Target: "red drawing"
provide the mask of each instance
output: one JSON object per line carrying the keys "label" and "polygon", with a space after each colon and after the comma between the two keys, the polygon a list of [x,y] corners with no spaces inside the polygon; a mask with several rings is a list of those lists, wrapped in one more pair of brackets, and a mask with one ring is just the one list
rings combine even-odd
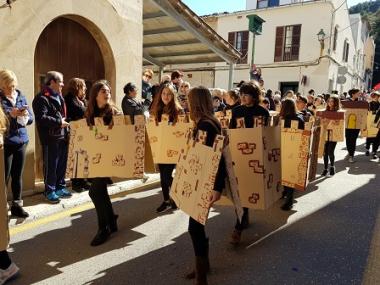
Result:
{"label": "red drawing", "polygon": [[120,166],[118,167],[125,166],[125,162],[124,155],[122,154],[118,154],[112,161],[112,165],[115,166]]}
{"label": "red drawing", "polygon": [[101,153],[96,153],[94,157],[92,157],[92,163],[95,164],[99,164],[100,162],[101,157]]}
{"label": "red drawing", "polygon": [[175,131],[177,132],[173,132],[173,135],[177,138],[179,138],[185,135],[185,133],[180,131]]}
{"label": "red drawing", "polygon": [[254,126],[256,127],[263,126],[264,124],[264,120],[262,116],[258,117],[254,117],[253,120],[254,118]]}
{"label": "red drawing", "polygon": [[282,181],[278,181],[277,183],[276,190],[278,194],[281,190],[281,185],[282,187],[281,182]]}
{"label": "red drawing", "polygon": [[244,118],[237,118],[236,121],[237,128],[245,128],[245,123]]}
{"label": "red drawing", "polygon": [[258,200],[259,202],[260,197],[259,193],[253,193],[248,199],[249,203],[253,204],[257,204]]}
{"label": "red drawing", "polygon": [[264,165],[260,165],[260,161],[258,160],[250,160],[249,163],[249,167],[253,168],[254,173],[264,174],[265,172]]}
{"label": "red drawing", "polygon": [[268,160],[271,161],[272,161],[273,158],[273,162],[277,162],[279,160],[280,156],[280,148],[276,148],[272,149],[272,150],[268,152]]}
{"label": "red drawing", "polygon": [[244,155],[246,155],[253,154],[253,153],[256,148],[256,144],[254,143],[242,142],[237,144],[237,149]]}
{"label": "red drawing", "polygon": [[191,196],[192,192],[191,186],[188,182],[184,181],[183,186],[182,196],[183,196],[187,198],[189,198]]}
{"label": "red drawing", "polygon": [[167,157],[173,157],[177,155],[178,155],[179,152],[174,150],[167,150]]}
{"label": "red drawing", "polygon": [[267,148],[267,142],[266,137],[264,137],[262,138],[263,142],[263,147],[265,151]]}

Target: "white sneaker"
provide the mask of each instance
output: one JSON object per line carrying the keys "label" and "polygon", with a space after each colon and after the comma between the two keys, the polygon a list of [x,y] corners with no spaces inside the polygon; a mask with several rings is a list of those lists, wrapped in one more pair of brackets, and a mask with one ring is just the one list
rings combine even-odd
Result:
{"label": "white sneaker", "polygon": [[8,268],[4,270],[0,269],[0,285],[4,284],[7,281],[12,278],[16,276],[19,271],[19,269],[16,265],[16,264],[12,262],[10,266]]}
{"label": "white sneaker", "polygon": [[354,163],[355,161],[353,158],[353,156],[350,156],[348,161],[350,162],[348,163]]}

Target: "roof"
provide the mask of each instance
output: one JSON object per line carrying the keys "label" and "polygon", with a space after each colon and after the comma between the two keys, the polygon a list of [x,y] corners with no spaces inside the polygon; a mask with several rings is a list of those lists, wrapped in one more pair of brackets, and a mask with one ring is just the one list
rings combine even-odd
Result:
{"label": "roof", "polygon": [[143,38],[143,51],[144,65],[148,65],[152,64],[160,66],[175,64],[223,62],[234,63],[240,58],[241,54],[219,35],[188,7],[181,0],[143,0],[143,23],[144,27]]}

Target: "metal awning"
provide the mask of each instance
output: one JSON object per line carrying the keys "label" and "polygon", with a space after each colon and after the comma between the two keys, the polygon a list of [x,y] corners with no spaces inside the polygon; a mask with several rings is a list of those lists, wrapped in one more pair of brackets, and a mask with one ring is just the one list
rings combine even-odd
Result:
{"label": "metal awning", "polygon": [[188,7],[181,0],[144,0],[143,5],[143,23],[144,27],[143,38],[143,51],[144,65],[156,65],[162,68],[167,65],[176,64],[201,63],[222,62],[226,62],[232,65],[240,58],[241,54],[219,35]]}

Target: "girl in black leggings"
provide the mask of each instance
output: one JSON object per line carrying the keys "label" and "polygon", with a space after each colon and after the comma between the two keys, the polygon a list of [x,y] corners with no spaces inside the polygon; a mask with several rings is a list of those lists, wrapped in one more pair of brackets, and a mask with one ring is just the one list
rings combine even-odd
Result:
{"label": "girl in black leggings", "polygon": [[[335,174],[335,157],[334,152],[337,144],[338,143],[334,141],[333,142],[331,137],[330,136],[331,131],[328,131],[328,135],[326,143],[325,141],[323,160],[324,158],[324,169],[322,173],[322,176],[327,176],[328,174],[332,176]],[[340,108],[340,101],[338,97],[334,95],[329,98],[327,102],[326,111],[335,112],[337,112]],[[330,169],[328,169],[328,163],[330,159]]]}
{"label": "girl in black leggings", "polygon": [[[182,109],[179,103],[178,104],[176,93],[172,85],[168,84],[163,84],[158,94],[154,100],[150,114],[154,116],[157,123],[161,122],[162,115],[169,115],[169,124],[175,124],[178,120],[178,115],[182,113]],[[174,164],[158,164],[160,175],[160,179],[163,196],[164,200],[161,204],[156,210],[157,213],[162,213],[170,209],[177,209],[177,207],[173,201],[170,198],[169,194],[173,179],[172,177],[172,173],[176,165]]]}

